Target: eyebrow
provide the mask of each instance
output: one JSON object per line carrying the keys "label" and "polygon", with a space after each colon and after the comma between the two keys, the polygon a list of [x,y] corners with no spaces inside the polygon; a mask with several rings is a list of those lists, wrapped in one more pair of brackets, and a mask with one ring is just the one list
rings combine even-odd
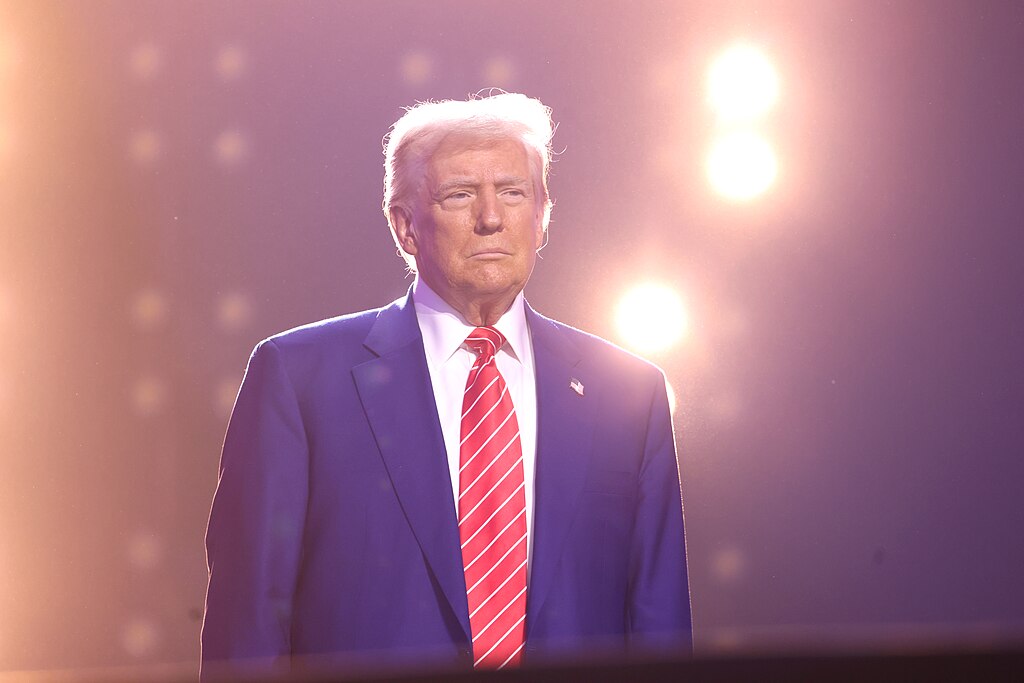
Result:
{"label": "eyebrow", "polygon": [[[458,187],[475,187],[479,184],[475,180],[468,178],[455,178],[443,183],[436,188],[435,192],[441,194]],[[495,185],[498,187],[504,187],[527,184],[530,184],[530,179],[519,176],[504,176],[496,179]]]}
{"label": "eyebrow", "polygon": [[435,193],[444,193],[457,187],[474,186],[475,184],[473,180],[466,178],[457,178],[444,182],[435,188]]}

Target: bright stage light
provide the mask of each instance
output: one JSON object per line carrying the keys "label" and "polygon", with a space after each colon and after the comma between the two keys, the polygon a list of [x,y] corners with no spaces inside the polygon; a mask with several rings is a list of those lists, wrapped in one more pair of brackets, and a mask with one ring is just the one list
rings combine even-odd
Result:
{"label": "bright stage light", "polygon": [[775,180],[777,173],[777,162],[773,149],[765,139],[749,131],[740,131],[721,138],[713,147],[708,158],[707,167],[708,178],[715,189],[724,196],[732,200],[743,201],[751,199],[767,190]]}
{"label": "bright stage light", "polygon": [[708,74],[708,98],[711,105],[722,119],[732,121],[753,119],[766,113],[776,102],[778,95],[778,80],[775,70],[767,58],[757,49],[744,45],[739,45],[726,50],[712,65]]}
{"label": "bright stage light", "polygon": [[641,353],[652,353],[666,350],[678,342],[686,332],[688,322],[682,301],[677,293],[669,287],[656,284],[646,284],[635,287],[622,298],[617,308],[617,320],[620,336],[627,346]]}

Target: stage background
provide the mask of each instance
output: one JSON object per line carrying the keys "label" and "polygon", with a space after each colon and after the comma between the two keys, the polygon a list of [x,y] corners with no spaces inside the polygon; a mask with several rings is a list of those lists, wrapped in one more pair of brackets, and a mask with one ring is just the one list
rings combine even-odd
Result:
{"label": "stage background", "polygon": [[[614,303],[633,284],[653,279],[678,289],[687,304],[690,332],[676,348],[650,357],[664,367],[675,392],[697,648],[700,654],[856,646],[912,639],[982,640],[1020,633],[1024,618],[1024,280],[1021,263],[1024,244],[1024,4],[1012,2],[451,2],[0,2],[0,671],[195,662],[206,577],[203,536],[225,423],[250,350],[262,337],[305,322],[383,304],[409,286],[381,213],[382,137],[404,106],[425,98],[461,97],[491,86],[526,92],[551,105],[557,123],[552,234],[527,293],[538,310],[615,340]],[[718,130],[703,84],[711,59],[739,39],[769,55],[781,79],[778,105],[757,127],[775,145],[779,177],[765,195],[740,205],[717,196],[704,177],[705,156]]]}

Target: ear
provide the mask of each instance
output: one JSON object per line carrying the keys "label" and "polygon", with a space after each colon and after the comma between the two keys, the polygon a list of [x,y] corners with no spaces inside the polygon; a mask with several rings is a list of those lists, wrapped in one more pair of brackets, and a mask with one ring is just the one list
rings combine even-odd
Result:
{"label": "ear", "polygon": [[402,207],[395,206],[390,209],[391,224],[395,234],[396,240],[403,251],[411,255],[416,255],[418,251],[417,239],[413,227],[413,222],[411,213],[406,209]]}
{"label": "ear", "polygon": [[[544,248],[547,244],[550,236],[549,231],[550,212],[553,205],[547,193],[546,188],[540,186],[537,196],[542,197],[543,201],[537,203],[537,209],[535,217],[535,250],[538,252]],[[547,221],[548,225],[544,226]]]}

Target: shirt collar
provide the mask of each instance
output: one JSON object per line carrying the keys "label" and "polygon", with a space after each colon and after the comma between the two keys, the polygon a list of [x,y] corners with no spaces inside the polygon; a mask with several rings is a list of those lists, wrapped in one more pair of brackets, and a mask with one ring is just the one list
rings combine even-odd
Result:
{"label": "shirt collar", "polygon": [[[462,345],[476,326],[469,324],[462,315],[448,304],[418,276],[413,285],[413,299],[415,311],[423,339],[425,352],[435,364],[441,365],[447,362]],[[509,308],[493,326],[506,338],[506,347],[517,361],[522,363],[529,344],[529,334],[525,316],[524,293],[520,291]]]}

